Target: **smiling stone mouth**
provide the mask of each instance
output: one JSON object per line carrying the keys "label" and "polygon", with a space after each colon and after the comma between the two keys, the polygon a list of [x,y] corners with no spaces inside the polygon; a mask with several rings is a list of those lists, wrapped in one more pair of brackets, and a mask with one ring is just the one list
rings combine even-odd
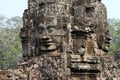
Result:
{"label": "smiling stone mouth", "polygon": [[52,39],[48,39],[47,38],[43,39],[40,39],[39,43],[40,41],[40,51],[46,51],[44,52],[49,51],[55,51],[57,48],[54,41]]}
{"label": "smiling stone mouth", "polygon": [[40,44],[42,45],[40,46],[43,46],[47,48],[54,44],[53,42],[45,42]]}
{"label": "smiling stone mouth", "polygon": [[49,47],[54,44],[54,41],[50,39],[41,39],[40,41],[40,45],[45,47]]}

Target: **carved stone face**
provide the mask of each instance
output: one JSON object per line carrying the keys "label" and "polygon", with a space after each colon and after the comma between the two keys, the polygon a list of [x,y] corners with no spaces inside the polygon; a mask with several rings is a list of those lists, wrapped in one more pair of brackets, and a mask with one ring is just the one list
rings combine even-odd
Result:
{"label": "carved stone face", "polygon": [[55,26],[40,26],[39,29],[40,27],[39,34],[39,45],[40,43],[39,47],[40,51],[48,52],[58,50],[60,50],[62,42],[62,38],[64,37],[61,37],[65,35],[65,31],[62,29],[58,29],[57,27],[57,30]]}

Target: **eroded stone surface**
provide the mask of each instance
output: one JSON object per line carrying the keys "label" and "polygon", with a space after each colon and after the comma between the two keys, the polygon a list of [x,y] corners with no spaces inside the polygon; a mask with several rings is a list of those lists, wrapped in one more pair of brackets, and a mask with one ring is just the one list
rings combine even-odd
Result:
{"label": "eroded stone surface", "polygon": [[107,19],[106,8],[103,3],[99,0],[28,0],[28,9],[25,10],[23,14],[23,28],[21,28],[20,36],[22,45],[23,57],[23,63],[21,60],[20,65],[21,63],[20,69],[22,69],[21,73],[25,75],[23,78],[29,80],[99,80],[100,76],[101,67],[100,64],[100,60],[101,56],[104,56],[109,49],[110,40],[111,40],[107,26],[108,26]]}

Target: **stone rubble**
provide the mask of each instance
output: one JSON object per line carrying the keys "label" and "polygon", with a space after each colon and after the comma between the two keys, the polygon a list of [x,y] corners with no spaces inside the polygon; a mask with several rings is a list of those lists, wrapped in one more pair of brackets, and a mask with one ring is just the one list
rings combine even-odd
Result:
{"label": "stone rubble", "polygon": [[[28,0],[28,9],[25,9],[25,10],[23,14],[23,26],[21,29],[20,35],[22,46],[22,54],[23,59],[20,59],[19,65],[18,69],[12,70],[10,70],[10,74],[12,74],[12,76],[5,77],[7,78],[15,80],[100,80],[101,78],[100,76],[101,72],[100,57],[105,56],[109,49],[109,46],[111,38],[109,33],[107,19],[107,14],[105,5],[100,1],[102,0]],[[106,70],[108,71],[108,67]],[[116,70],[114,70],[115,74]],[[103,68],[104,69],[107,67]]]}

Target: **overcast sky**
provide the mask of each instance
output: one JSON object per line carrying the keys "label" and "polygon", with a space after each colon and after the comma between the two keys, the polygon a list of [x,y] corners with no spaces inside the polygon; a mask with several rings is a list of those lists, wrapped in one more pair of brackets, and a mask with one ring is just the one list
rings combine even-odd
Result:
{"label": "overcast sky", "polygon": [[[4,15],[9,18],[11,17],[18,16],[22,16],[24,9],[28,8],[27,7],[27,1],[29,0],[1,0],[0,5],[0,14]],[[102,2],[106,5],[107,9],[108,18],[113,18],[120,19],[120,9],[117,8],[120,8],[120,0],[102,0]]]}

